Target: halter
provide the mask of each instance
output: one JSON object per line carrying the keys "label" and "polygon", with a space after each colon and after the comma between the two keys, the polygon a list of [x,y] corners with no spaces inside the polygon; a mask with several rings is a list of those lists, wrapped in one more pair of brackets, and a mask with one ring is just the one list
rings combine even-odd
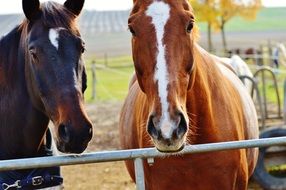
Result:
{"label": "halter", "polygon": [[[26,170],[22,170],[10,171],[0,172],[0,190],[6,190],[23,189],[21,190],[37,189],[57,186],[62,184],[63,183],[63,179],[60,173],[60,169],[59,165],[54,167],[45,168],[41,168]],[[41,152],[39,156],[52,156],[53,154],[52,147],[52,137],[49,128],[46,134],[46,143],[47,144],[42,147]]]}

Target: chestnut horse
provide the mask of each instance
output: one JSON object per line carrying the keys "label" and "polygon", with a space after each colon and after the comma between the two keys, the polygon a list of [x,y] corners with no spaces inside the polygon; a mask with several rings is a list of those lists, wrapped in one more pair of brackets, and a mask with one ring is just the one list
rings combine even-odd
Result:
{"label": "chestnut horse", "polygon": [[[146,189],[151,190],[216,190],[247,189],[248,180],[253,172],[257,161],[258,149],[246,149],[186,155],[180,155],[179,151],[187,144],[198,144],[251,139],[258,139],[258,126],[256,112],[251,98],[246,89],[233,71],[219,60],[201,48],[195,41],[196,35],[193,11],[187,0],[134,0],[134,5],[129,20],[129,27],[132,34],[132,43],[133,57],[136,74],[131,81],[129,92],[122,109],[120,119],[120,136],[122,148],[129,149],[151,147],[155,146],[160,152],[178,152],[178,156],[161,158],[156,158],[154,164],[149,165],[144,161],[145,179]],[[132,161],[127,161],[126,165],[129,173],[134,181],[134,166]]]}
{"label": "chestnut horse", "polygon": [[[82,54],[84,51],[84,44],[76,25],[76,18],[80,14],[85,0],[67,0],[63,5],[53,2],[48,2],[40,4],[39,0],[23,0],[22,3],[24,13],[26,17],[23,22],[0,40],[0,160],[44,156],[48,155],[49,151],[45,141],[49,120],[53,121],[55,128],[55,141],[59,150],[66,153],[80,153],[84,151],[92,137],[92,125],[84,109],[83,100],[83,94],[86,88],[86,76],[84,64],[82,60]],[[45,170],[29,170],[6,172],[0,172],[0,188],[6,189],[11,185],[18,188],[29,189],[41,188],[60,184],[62,180],[58,178],[59,172],[57,168],[49,168]]]}

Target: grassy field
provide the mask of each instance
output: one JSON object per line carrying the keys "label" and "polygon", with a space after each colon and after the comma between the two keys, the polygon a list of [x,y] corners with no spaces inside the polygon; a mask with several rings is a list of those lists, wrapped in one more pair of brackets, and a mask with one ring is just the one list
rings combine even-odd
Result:
{"label": "grassy field", "polygon": [[[228,22],[226,25],[226,31],[233,32],[246,32],[265,31],[282,30],[286,30],[286,21],[285,23],[286,17],[286,8],[282,7],[284,8],[265,8],[261,9],[257,16],[256,20],[252,21],[245,20],[240,17],[236,17]],[[202,23],[199,23],[200,30],[204,33],[207,29],[206,24]]]}
{"label": "grassy field", "polygon": [[[101,59],[96,60],[96,95],[95,99],[92,99],[92,71],[88,68],[88,88],[85,95],[87,102],[94,101],[106,101],[110,100],[114,101],[123,100],[127,93],[129,81],[134,71],[132,64],[132,60],[131,57],[118,57],[114,58],[110,58],[109,60]],[[87,63],[87,67],[90,67],[93,60],[89,60],[85,63]]]}
{"label": "grassy field", "polygon": [[[88,69],[88,88],[85,97],[88,102],[95,101],[107,101],[111,100],[114,101],[123,100],[127,94],[129,81],[131,77],[134,72],[132,58],[129,56],[119,57],[110,58],[107,60],[101,59],[96,60],[96,95],[95,99],[92,99],[92,73],[90,69]],[[273,81],[270,74],[268,73],[265,74],[266,80],[266,94],[267,100],[271,103],[276,103],[277,101],[274,85]],[[283,84],[286,77],[286,70],[275,70],[276,75],[279,89],[279,93],[282,106],[283,100]],[[90,68],[93,61],[93,58],[86,61],[87,68]],[[262,83],[261,74],[257,79],[260,89],[262,89]],[[253,73],[256,71],[256,66],[251,66]],[[250,62],[251,65],[253,64]]]}

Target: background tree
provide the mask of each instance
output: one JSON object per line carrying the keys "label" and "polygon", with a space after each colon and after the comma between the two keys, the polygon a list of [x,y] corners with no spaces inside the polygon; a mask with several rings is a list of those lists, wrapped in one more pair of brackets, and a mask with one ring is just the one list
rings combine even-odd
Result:
{"label": "background tree", "polygon": [[208,28],[208,38],[209,50],[212,51],[211,33],[212,29],[221,31],[223,47],[224,52],[228,51],[227,50],[227,45],[225,31],[225,26],[227,22],[236,16],[242,17],[243,19],[252,20],[256,19],[257,12],[261,9],[261,0],[190,0],[191,3],[195,11],[196,16],[198,21],[207,22]]}
{"label": "background tree", "polygon": [[220,24],[218,26],[221,32],[224,52],[228,51],[227,50],[227,45],[225,33],[225,24],[234,17],[236,16],[240,16],[244,19],[251,20],[255,20],[256,18],[257,12],[260,10],[261,6],[261,0],[219,0],[220,2],[218,8],[219,15],[216,23]]}
{"label": "background tree", "polygon": [[217,11],[214,9],[213,8],[215,5],[215,1],[217,0],[190,0],[191,3],[193,8],[195,11],[195,13],[197,21],[201,22],[205,22],[207,23],[207,27],[208,45],[208,49],[209,51],[213,51],[212,36],[212,29],[213,27],[218,25],[217,20],[216,18],[219,16]]}

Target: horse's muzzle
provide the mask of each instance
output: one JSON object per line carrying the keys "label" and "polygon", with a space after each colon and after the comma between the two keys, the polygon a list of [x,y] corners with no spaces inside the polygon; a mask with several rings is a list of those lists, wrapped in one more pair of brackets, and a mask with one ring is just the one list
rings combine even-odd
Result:
{"label": "horse's muzzle", "polygon": [[176,121],[178,122],[173,121],[167,122],[156,122],[155,118],[154,116],[150,116],[147,126],[147,130],[153,141],[157,149],[161,152],[177,152],[183,149],[184,147],[186,137],[185,137],[188,130],[188,125],[185,118],[182,113],[178,113],[177,116]]}
{"label": "horse's muzzle", "polygon": [[89,123],[84,125],[84,126],[77,130],[74,128],[70,124],[64,125],[66,124],[60,124],[58,128],[58,138],[57,147],[61,152],[68,153],[81,153],[86,149],[88,144],[92,137],[93,132],[92,127],[93,126]]}

